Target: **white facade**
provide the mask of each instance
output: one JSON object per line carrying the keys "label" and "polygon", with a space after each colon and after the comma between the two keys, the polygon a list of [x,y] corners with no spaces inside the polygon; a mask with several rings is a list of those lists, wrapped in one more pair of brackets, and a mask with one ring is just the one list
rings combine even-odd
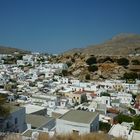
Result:
{"label": "white facade", "polygon": [[132,99],[132,94],[123,93],[119,93],[118,95],[117,93],[117,99],[121,100],[120,101],[120,103],[129,104],[131,103]]}
{"label": "white facade", "polygon": [[[83,124],[82,122],[78,122],[72,121],[61,119],[61,117],[57,119],[56,120],[56,133],[61,134],[66,134],[75,133],[75,132],[79,134],[84,134],[92,132],[98,131],[99,127],[99,115],[98,115],[88,123],[83,121]],[[88,112],[82,111],[83,112],[87,113]],[[94,112],[89,112],[92,113]],[[87,116],[88,118],[88,113]],[[80,115],[79,118],[80,120]]]}
{"label": "white facade", "polygon": [[72,122],[61,120],[57,119],[56,122],[56,131],[59,135],[59,133],[63,134],[74,133],[72,132],[77,131],[81,134],[86,133],[90,133],[90,125],[89,124],[85,124]]}
{"label": "white facade", "polygon": [[108,134],[113,136],[116,137],[121,137],[127,139],[129,134],[130,128],[129,130],[127,126],[124,126],[120,124],[115,124],[117,125],[113,125],[109,132],[108,133]]}

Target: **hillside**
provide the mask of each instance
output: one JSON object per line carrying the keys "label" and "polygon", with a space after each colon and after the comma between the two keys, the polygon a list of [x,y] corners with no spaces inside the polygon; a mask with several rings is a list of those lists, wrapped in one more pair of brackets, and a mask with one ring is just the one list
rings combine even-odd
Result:
{"label": "hillside", "polygon": [[24,54],[29,53],[31,52],[20,49],[8,47],[1,45],[0,46],[0,54],[13,54],[15,52],[23,53]]}
{"label": "hillside", "polygon": [[[91,46],[86,48],[80,49],[73,49],[60,55],[57,57],[51,59],[52,64],[53,63],[61,62],[63,63],[67,63],[69,67],[68,70],[68,75],[71,75],[78,78],[82,80],[88,79],[92,80],[113,79],[121,79],[125,76],[124,75],[128,73],[135,73],[135,76],[132,77],[132,74],[131,74],[131,78],[132,78],[136,77],[136,78],[140,77],[139,75],[137,75],[140,70],[140,35],[128,34],[122,34],[112,38],[112,39],[100,45]],[[91,59],[90,62],[92,64],[88,64],[86,60]]]}
{"label": "hillside", "polygon": [[127,55],[131,54],[140,53],[140,35],[132,34],[121,34],[119,35],[118,35],[112,38],[112,39],[105,42],[101,44],[97,45],[91,45],[85,48],[73,49],[64,53],[65,54],[71,54],[79,52],[86,54],[99,55]]}

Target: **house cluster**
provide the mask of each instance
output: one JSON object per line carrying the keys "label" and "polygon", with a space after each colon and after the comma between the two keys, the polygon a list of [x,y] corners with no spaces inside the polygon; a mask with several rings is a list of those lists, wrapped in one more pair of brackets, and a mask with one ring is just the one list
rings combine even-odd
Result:
{"label": "house cluster", "polygon": [[[0,131],[4,133],[5,132],[12,132],[21,133],[22,137],[26,139],[32,138],[36,134],[42,132],[46,133],[51,136],[55,134],[68,133],[72,133],[83,134],[93,132],[99,132],[99,123],[101,122],[110,124],[112,127],[108,134],[117,137],[123,136],[122,137],[129,138],[136,133],[140,134],[140,132],[132,131],[131,136],[130,135],[130,131],[133,125],[134,124],[126,124],[125,122],[122,124],[115,124],[114,118],[120,113],[131,115],[129,108],[131,108],[136,114],[140,114],[140,99],[138,95],[140,91],[140,81],[137,79],[135,84],[126,83],[126,81],[120,80],[91,81],[87,82],[81,81],[73,77],[64,77],[62,74],[63,70],[67,70],[68,68],[67,64],[61,63],[52,64],[48,61],[50,56],[46,55],[34,54],[28,54],[18,57],[15,63],[10,63],[6,61],[15,57],[11,55],[0,55],[0,95],[6,95],[7,101],[6,105],[10,107],[10,115],[6,118],[0,117]],[[125,130],[120,132],[117,130]]]}

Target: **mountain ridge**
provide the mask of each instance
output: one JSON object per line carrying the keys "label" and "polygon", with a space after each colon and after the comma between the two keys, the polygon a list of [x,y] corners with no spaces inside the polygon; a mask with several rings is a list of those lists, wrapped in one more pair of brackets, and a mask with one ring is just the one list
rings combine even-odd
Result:
{"label": "mountain ridge", "polygon": [[127,55],[136,53],[140,53],[140,35],[138,34],[120,34],[116,36],[115,36],[108,40],[103,43],[95,45],[90,45],[84,48],[77,48],[64,52],[64,54],[81,53],[92,55]]}
{"label": "mountain ridge", "polygon": [[3,45],[0,45],[0,54],[12,54],[16,52],[25,54],[29,54],[31,52],[26,50],[16,48]]}

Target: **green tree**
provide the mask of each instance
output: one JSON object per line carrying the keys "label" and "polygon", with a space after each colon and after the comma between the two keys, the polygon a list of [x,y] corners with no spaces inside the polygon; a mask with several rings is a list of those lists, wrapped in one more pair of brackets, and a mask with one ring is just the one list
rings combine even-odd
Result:
{"label": "green tree", "polygon": [[106,92],[102,92],[101,95],[102,96],[109,96],[110,98],[110,94]]}
{"label": "green tree", "polygon": [[7,117],[9,115],[10,111],[9,107],[7,107],[5,106],[6,100],[6,96],[2,95],[0,95],[0,117]]}
{"label": "green tree", "polygon": [[135,116],[133,120],[134,122],[133,130],[134,129],[135,130],[139,130],[140,132],[140,115],[136,116]]}
{"label": "green tree", "polygon": [[81,103],[87,102],[87,98],[86,94],[82,94],[84,95],[81,95]]}
{"label": "green tree", "polygon": [[132,122],[133,120],[134,119],[130,116],[122,114],[119,114],[115,119],[118,123],[127,122]]}
{"label": "green tree", "polygon": [[106,123],[99,121],[99,130],[106,132],[108,132],[110,130],[111,126],[109,123]]}

